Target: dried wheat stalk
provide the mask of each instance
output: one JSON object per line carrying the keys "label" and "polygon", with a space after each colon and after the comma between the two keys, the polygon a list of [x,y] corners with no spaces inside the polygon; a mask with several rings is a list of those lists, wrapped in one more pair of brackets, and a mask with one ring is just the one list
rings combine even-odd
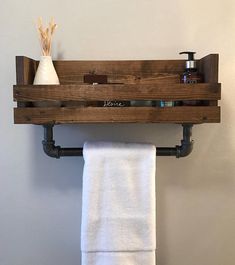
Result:
{"label": "dried wheat stalk", "polygon": [[42,52],[43,56],[50,56],[51,54],[51,48],[52,36],[54,33],[57,26],[54,22],[54,20],[52,17],[51,20],[49,23],[49,26],[46,28],[43,27],[42,18],[40,18],[42,17],[38,18],[37,26],[37,30],[39,34],[39,38]]}

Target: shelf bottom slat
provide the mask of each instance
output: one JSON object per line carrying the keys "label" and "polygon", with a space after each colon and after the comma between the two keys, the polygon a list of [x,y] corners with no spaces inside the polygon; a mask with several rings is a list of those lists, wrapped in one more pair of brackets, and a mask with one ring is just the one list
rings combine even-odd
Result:
{"label": "shelf bottom slat", "polygon": [[50,123],[57,124],[86,123],[190,123],[194,124],[201,123],[220,123],[220,107],[216,106],[186,106],[184,107],[166,107],[162,108],[158,107],[95,107],[66,108],[14,108],[14,122],[17,124],[46,124]]}

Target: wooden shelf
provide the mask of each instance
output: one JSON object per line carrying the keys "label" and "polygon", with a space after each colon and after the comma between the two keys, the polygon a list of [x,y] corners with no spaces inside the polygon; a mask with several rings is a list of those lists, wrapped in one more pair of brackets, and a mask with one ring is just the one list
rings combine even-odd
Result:
{"label": "wooden shelf", "polygon": [[[76,123],[181,123],[213,123],[220,122],[220,108],[217,103],[221,96],[221,84],[218,83],[218,55],[212,54],[198,60],[199,70],[203,74],[205,83],[197,84],[179,84],[179,74],[184,71],[185,60],[135,61],[55,61],[54,64],[60,80],[61,85],[32,85],[38,62],[26,57],[16,57],[17,83],[14,87],[14,100],[17,101],[17,106],[14,110],[14,121],[19,124]],[[118,100],[124,101],[139,100],[148,100],[157,101],[164,100],[169,101],[192,100],[200,100],[203,102],[202,106],[156,107],[81,107],[81,102],[103,101]],[[91,85],[83,82],[84,75],[91,73],[101,75],[107,75],[108,79],[108,84]],[[47,107],[34,107],[35,102],[47,102]],[[61,107],[52,107],[55,101],[63,102]],[[73,107],[65,103],[73,101]]]}

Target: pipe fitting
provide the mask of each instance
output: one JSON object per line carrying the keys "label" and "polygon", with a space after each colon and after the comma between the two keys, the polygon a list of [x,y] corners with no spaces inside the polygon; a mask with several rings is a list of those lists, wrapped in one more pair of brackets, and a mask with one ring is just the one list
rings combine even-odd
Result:
{"label": "pipe fitting", "polygon": [[183,140],[181,140],[181,145],[179,146],[178,144],[176,147],[176,158],[186,157],[187,156],[192,152],[193,148],[193,140],[188,143],[187,143]]}
{"label": "pipe fitting", "polygon": [[60,146],[55,146],[55,142],[54,140],[50,141],[44,140],[42,141],[43,147],[43,149],[46,154],[51,157],[56,158],[60,158]]}
{"label": "pipe fitting", "polygon": [[191,140],[192,132],[192,124],[183,124],[183,140],[181,140],[181,144],[179,147],[177,144],[176,149],[176,157],[178,158],[187,156],[192,152],[193,148],[193,140]]}
{"label": "pipe fitting", "polygon": [[[44,140],[42,141],[43,147],[44,152],[49,156],[55,158],[59,158],[62,156],[82,156],[83,154],[83,148],[62,148],[59,146],[55,146],[55,142],[53,139],[53,125],[49,124],[48,125],[44,125]],[[174,147],[157,147],[156,150],[156,155],[159,156],[175,156],[176,158],[185,157],[189,155],[192,151],[193,147],[193,140],[191,140],[192,130],[192,124],[183,124],[183,138],[181,141],[181,145],[177,145]]]}

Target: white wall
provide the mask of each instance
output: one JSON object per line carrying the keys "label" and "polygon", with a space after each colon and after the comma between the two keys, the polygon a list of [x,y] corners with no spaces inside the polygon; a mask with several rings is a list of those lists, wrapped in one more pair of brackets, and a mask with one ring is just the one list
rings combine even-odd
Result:
{"label": "white wall", "polygon": [[[43,16],[44,20],[54,16],[59,26],[55,36],[53,54],[54,58],[72,59],[157,59],[180,58],[178,52],[185,50],[196,50],[198,59],[210,53],[220,53],[220,81],[223,85],[222,102],[222,124],[196,125],[193,131],[195,146],[193,153],[187,158],[181,159],[158,157],[157,162],[157,223],[158,265],[234,265],[235,255],[235,126],[234,118],[235,104],[235,58],[234,54],[235,42],[235,2],[231,0],[200,0],[194,1],[182,0],[168,1],[146,0],[111,0],[71,0],[63,1],[49,0],[34,1],[0,0],[0,7],[0,137],[1,141],[0,160],[0,265],[80,265],[80,229],[81,197],[83,158],[63,158],[58,160],[47,157],[43,152],[41,144],[43,129],[38,126],[13,124],[12,86],[15,82],[15,55],[24,55],[34,58],[39,58],[39,47],[34,22],[38,16]],[[71,126],[57,126],[55,136],[57,143],[66,146],[81,146],[84,140],[108,140],[152,142],[158,145],[175,145],[181,139],[181,127],[176,125],[75,125]]]}

